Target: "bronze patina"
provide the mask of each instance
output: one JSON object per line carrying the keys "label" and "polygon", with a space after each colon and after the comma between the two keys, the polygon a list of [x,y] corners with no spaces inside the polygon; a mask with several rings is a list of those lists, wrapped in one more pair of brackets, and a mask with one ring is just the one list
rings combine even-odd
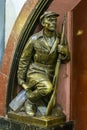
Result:
{"label": "bronze patina", "polygon": [[[63,23],[62,30],[61,34],[60,34],[56,32],[57,22],[57,18],[59,15],[54,12],[50,11],[46,12],[40,17],[41,26],[42,24],[43,28],[43,29],[39,32],[31,36],[28,41],[22,53],[19,63],[17,75],[18,79],[18,84],[22,86],[25,91],[23,91],[23,93],[22,97],[25,96],[23,101],[24,105],[24,111],[25,111],[27,115],[31,116],[40,115],[40,112],[39,114],[38,110],[41,112],[41,115],[50,115],[54,114],[55,115],[57,114],[58,116],[62,114],[62,110],[60,106],[57,106],[56,101],[55,103],[56,96],[55,98],[56,92],[58,79],[60,64],[69,61],[70,56],[67,41],[65,35],[64,37],[65,18]],[[19,101],[19,105],[17,107],[21,106]],[[56,107],[58,109],[55,109],[55,105]],[[21,111],[21,110],[22,109],[18,110]],[[25,100],[25,104],[24,102]]]}

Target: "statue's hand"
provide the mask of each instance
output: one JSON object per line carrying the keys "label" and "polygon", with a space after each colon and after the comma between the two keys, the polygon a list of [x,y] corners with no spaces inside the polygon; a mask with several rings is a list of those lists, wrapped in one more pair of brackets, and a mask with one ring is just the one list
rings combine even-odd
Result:
{"label": "statue's hand", "polygon": [[68,54],[67,53],[67,47],[62,45],[58,45],[58,52],[64,55]]}
{"label": "statue's hand", "polygon": [[61,55],[61,59],[63,62],[64,63],[68,62],[70,59],[70,54],[68,49],[67,46],[59,45],[58,46],[58,51]]}
{"label": "statue's hand", "polygon": [[28,86],[25,82],[24,84],[23,82],[22,87],[27,91],[29,87]]}

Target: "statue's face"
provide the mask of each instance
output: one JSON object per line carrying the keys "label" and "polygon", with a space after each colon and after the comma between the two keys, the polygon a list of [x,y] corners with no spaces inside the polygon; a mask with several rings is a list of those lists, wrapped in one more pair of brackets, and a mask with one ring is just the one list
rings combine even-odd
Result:
{"label": "statue's face", "polygon": [[49,30],[51,31],[55,31],[57,23],[57,17],[53,16],[49,16],[49,17],[44,18],[44,27]]}

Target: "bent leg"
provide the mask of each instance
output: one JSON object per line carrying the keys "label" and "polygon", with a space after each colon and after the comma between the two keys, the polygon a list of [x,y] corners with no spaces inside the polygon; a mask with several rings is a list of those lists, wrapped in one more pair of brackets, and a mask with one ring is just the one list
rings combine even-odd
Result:
{"label": "bent leg", "polygon": [[31,102],[35,103],[44,96],[45,96],[51,93],[53,89],[53,87],[50,81],[48,80],[46,81],[42,81],[37,84],[36,85],[35,87],[36,89],[28,94],[27,92],[27,96],[28,98]]}

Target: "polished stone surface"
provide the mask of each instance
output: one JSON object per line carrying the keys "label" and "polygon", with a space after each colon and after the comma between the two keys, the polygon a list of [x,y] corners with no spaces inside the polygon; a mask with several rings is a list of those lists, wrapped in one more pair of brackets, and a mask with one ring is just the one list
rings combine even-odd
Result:
{"label": "polished stone surface", "polygon": [[2,118],[1,116],[0,121],[0,130],[73,130],[73,122],[71,121],[65,123],[61,125],[58,125],[54,127],[50,126],[52,127],[46,128],[47,127],[44,128],[37,126],[32,125],[19,122],[5,118]]}

